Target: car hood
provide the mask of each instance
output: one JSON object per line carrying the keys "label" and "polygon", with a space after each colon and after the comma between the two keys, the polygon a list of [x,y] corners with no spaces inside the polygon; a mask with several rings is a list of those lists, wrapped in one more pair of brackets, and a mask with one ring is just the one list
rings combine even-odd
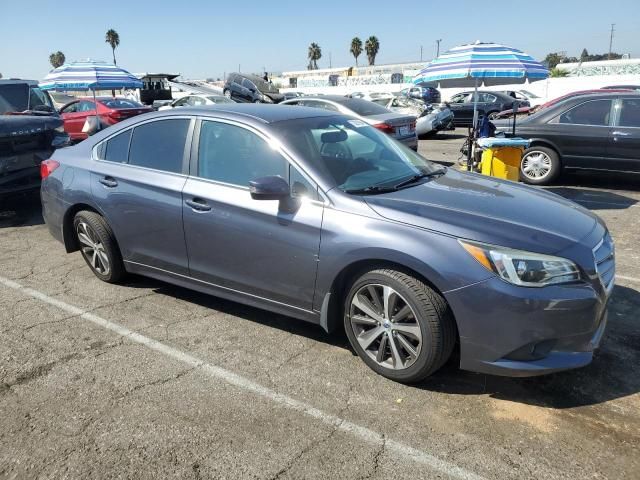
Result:
{"label": "car hood", "polygon": [[422,184],[388,193],[363,197],[368,205],[378,214],[388,219],[462,238],[503,246],[549,254],[553,254],[565,249],[588,236],[598,225],[598,217],[579,205],[552,193],[512,182],[460,172],[448,169],[446,174],[429,180]]}
{"label": "car hood", "polygon": [[58,115],[0,115],[0,138],[21,136],[26,135],[37,134],[54,129],[63,125],[63,121]]}
{"label": "car hood", "polygon": [[278,103],[284,100],[284,95],[279,93],[263,92],[264,95],[269,97],[270,98],[276,103]]}

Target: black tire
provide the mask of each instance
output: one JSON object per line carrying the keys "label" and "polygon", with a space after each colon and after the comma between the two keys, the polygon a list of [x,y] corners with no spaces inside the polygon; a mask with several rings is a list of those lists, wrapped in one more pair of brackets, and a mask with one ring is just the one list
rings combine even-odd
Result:
{"label": "black tire", "polygon": [[[561,164],[559,156],[557,152],[549,147],[537,146],[532,146],[524,151],[521,163],[520,164],[520,180],[528,184],[535,185],[546,185],[554,181],[559,175],[561,171]],[[530,174],[524,172],[527,157],[532,156],[533,155],[541,155],[546,156],[550,162],[551,166],[547,174],[541,177],[537,178]]]}
{"label": "black tire", "polygon": [[228,98],[231,99],[232,97],[232,92],[228,89],[224,89],[223,91],[223,95]]}
{"label": "black tire", "polygon": [[[75,215],[73,223],[74,231],[81,253],[85,261],[95,275],[101,280],[108,283],[118,283],[125,277],[126,273],[120,252],[111,229],[103,217],[96,213],[91,211],[80,211]],[[101,250],[107,258],[109,268],[102,271],[94,266],[90,257],[83,245],[79,232],[80,224],[88,226],[91,232],[102,247]]]}
{"label": "black tire", "polygon": [[[405,273],[389,269],[376,269],[363,274],[354,282],[345,298],[344,305],[344,327],[352,347],[361,359],[375,372],[389,379],[403,383],[416,383],[431,375],[445,364],[451,355],[457,338],[455,320],[444,298],[423,282]],[[357,340],[350,317],[351,302],[354,296],[362,287],[375,284],[389,286],[403,297],[415,313],[415,319],[420,326],[422,337],[421,349],[414,363],[405,368],[396,370],[381,365],[367,354]]]}

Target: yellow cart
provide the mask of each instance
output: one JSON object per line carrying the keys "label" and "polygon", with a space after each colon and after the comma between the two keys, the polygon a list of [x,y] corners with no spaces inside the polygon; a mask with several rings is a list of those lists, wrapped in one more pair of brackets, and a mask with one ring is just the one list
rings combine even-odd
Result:
{"label": "yellow cart", "polygon": [[512,138],[489,137],[477,139],[477,145],[483,150],[480,165],[480,172],[481,174],[514,181],[519,181],[520,164],[523,152],[529,145],[529,141],[521,138]]}

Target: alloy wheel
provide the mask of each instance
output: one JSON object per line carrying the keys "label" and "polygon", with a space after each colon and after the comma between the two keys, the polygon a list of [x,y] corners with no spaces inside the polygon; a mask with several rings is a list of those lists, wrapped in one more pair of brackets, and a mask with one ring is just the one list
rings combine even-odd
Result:
{"label": "alloy wheel", "polygon": [[552,160],[546,153],[539,151],[534,151],[525,155],[522,160],[521,170],[526,177],[536,181],[544,178],[550,174],[552,167]]}
{"label": "alloy wheel", "polygon": [[419,357],[423,341],[421,329],[413,309],[405,299],[395,290],[390,286],[378,284],[369,284],[360,288],[352,298],[349,313],[349,320],[359,345],[370,358],[383,367],[395,370],[401,370],[410,367]]}
{"label": "alloy wheel", "polygon": [[104,246],[97,234],[87,223],[81,221],[77,223],[76,230],[77,237],[80,244],[82,254],[93,269],[98,273],[102,275],[108,275],[111,269],[109,259],[105,251]]}

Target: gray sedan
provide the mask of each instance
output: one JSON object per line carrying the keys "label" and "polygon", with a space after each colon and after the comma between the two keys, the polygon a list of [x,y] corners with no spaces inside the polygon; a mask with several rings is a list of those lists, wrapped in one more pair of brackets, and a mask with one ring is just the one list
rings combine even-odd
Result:
{"label": "gray sedan", "polygon": [[511,376],[536,375],[588,365],[606,327],[607,302],[613,288],[615,268],[613,244],[604,224],[596,215],[547,191],[437,166],[359,119],[314,108],[251,104],[185,108],[152,113],[120,122],[74,147],[61,149],[41,165],[43,216],[52,235],[63,243],[67,252],[79,251],[94,274],[105,282],[120,282],[127,273],[139,274],[314,323],[331,332],[342,323],[353,349],[372,370],[399,382],[417,382],[442,367],[458,344],[461,369]]}
{"label": "gray sedan", "polygon": [[416,130],[417,115],[394,112],[386,108],[367,100],[333,95],[324,95],[320,97],[305,97],[288,100],[281,103],[281,105],[294,105],[318,108],[355,117],[400,141],[413,150],[417,151],[418,145]]}

